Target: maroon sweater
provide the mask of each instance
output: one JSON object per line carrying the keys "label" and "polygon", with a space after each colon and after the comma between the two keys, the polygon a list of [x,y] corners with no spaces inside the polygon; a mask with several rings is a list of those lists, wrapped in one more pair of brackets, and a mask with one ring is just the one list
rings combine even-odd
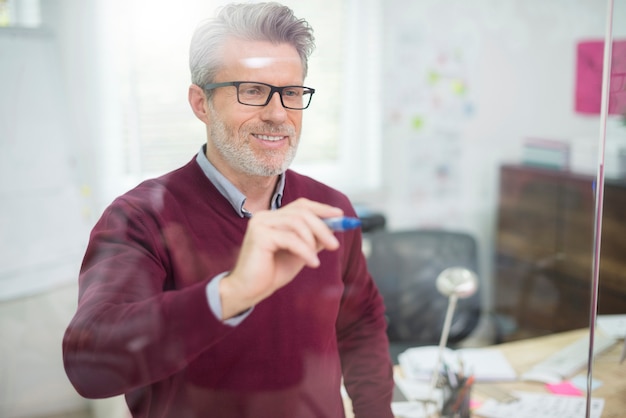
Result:
{"label": "maroon sweater", "polygon": [[[216,319],[208,305],[205,287],[213,277],[233,267],[249,219],[240,217],[203,173],[194,159],[182,168],[142,184],[112,202],[93,229],[80,273],[78,309],[66,332],[63,343],[64,362],[67,375],[80,394],[91,399],[124,394],[134,417],[211,418],[266,418],[344,417],[340,388],[342,374],[358,418],[391,418],[390,404],[393,384],[386,335],[382,300],[366,268],[359,231],[339,232],[340,250],[320,253],[321,266],[316,269],[304,268],[293,281],[259,304],[241,324],[232,328]],[[302,175],[287,171],[282,205],[303,197],[341,207],[348,216],[355,213],[345,195]]]}

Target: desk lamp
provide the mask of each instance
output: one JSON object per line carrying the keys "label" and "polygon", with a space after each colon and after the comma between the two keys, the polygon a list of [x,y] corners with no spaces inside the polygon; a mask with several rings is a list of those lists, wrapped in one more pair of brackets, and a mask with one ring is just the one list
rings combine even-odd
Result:
{"label": "desk lamp", "polygon": [[451,267],[442,271],[436,279],[436,287],[441,294],[449,297],[449,301],[439,345],[437,357],[437,361],[434,368],[430,388],[431,395],[437,381],[442,359],[443,351],[447,343],[452,319],[457,302],[459,298],[466,298],[471,296],[476,292],[478,285],[478,279],[475,273],[468,269],[460,267]]}

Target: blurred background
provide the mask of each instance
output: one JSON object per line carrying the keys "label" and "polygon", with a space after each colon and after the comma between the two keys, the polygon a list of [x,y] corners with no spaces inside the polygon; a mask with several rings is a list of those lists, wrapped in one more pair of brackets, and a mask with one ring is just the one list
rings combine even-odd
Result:
{"label": "blurred background", "polygon": [[[364,216],[374,214],[385,219],[380,228],[388,231],[429,230],[461,232],[475,238],[480,279],[480,321],[474,331],[486,345],[588,326],[599,162],[605,173],[599,313],[626,314],[626,99],[626,0],[616,0],[611,21],[607,19],[607,3],[599,0],[317,0],[285,0],[298,16],[307,19],[315,30],[317,49],[311,57],[306,85],[317,89],[311,107],[305,112],[302,145],[293,168],[345,191]],[[61,338],[77,303],[77,274],[91,227],[111,200],[144,179],[163,173],[190,160],[206,140],[203,125],[193,116],[186,99],[190,79],[187,63],[188,43],[199,19],[212,16],[224,0],[0,0],[0,391],[0,417],[98,416],[98,404],[79,397],[66,379],[61,362]],[[613,49],[607,125],[601,123],[602,56],[608,21],[612,23]]]}

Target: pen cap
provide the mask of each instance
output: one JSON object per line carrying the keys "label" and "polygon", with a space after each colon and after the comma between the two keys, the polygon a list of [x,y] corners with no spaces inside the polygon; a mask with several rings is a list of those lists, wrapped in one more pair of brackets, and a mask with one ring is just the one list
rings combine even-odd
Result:
{"label": "pen cap", "polygon": [[359,218],[347,217],[337,217],[335,218],[328,218],[322,219],[325,224],[330,228],[335,231],[344,231],[353,229],[357,228],[361,226],[361,221]]}

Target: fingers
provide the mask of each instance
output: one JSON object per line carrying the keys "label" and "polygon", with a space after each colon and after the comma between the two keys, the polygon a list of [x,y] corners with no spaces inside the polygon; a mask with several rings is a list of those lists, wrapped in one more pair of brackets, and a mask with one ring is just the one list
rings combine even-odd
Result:
{"label": "fingers", "polygon": [[296,233],[292,230],[280,230],[275,232],[272,238],[276,247],[275,253],[277,262],[280,262],[294,256],[301,260],[307,267],[315,268],[319,266],[320,262],[318,256],[319,247],[313,238],[313,242],[302,239],[301,235]]}
{"label": "fingers", "polygon": [[270,295],[276,290],[290,282],[304,266],[315,268],[320,264],[318,254],[322,249],[335,250],[339,247],[339,243],[333,231],[323,222],[321,218],[343,216],[343,211],[338,208],[305,199],[300,199],[277,210],[256,212],[249,222],[237,262],[232,271],[220,283],[220,292],[225,315],[230,315],[252,306]]}
{"label": "fingers", "polygon": [[251,220],[248,227],[251,243],[257,248],[262,248],[269,252],[274,253],[285,251],[301,259],[310,267],[316,267],[320,264],[316,253],[325,248],[332,250],[337,248],[339,244],[330,230],[323,224],[317,226],[316,222],[321,222],[319,218],[313,219],[303,215],[293,216],[288,213],[280,215],[258,212]]}
{"label": "fingers", "polygon": [[[256,222],[268,229],[268,233],[281,231],[290,233],[283,236],[284,249],[293,248],[294,252],[301,253],[307,250],[317,253],[323,249],[334,250],[338,248],[339,242],[334,234],[322,220],[322,218],[341,216],[344,212],[338,208],[305,199],[300,199],[276,211],[270,212],[259,212],[254,216]],[[304,259],[311,260],[311,256]]]}

